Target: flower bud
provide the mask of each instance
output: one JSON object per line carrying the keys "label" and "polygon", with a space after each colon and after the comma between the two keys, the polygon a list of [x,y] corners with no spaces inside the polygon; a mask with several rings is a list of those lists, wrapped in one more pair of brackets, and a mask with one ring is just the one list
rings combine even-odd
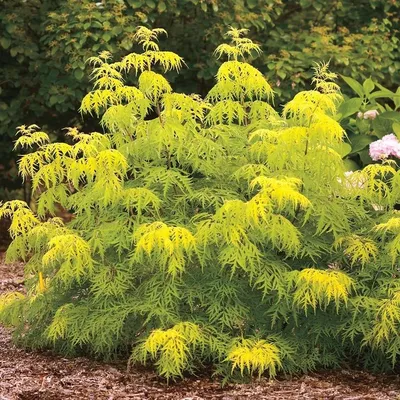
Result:
{"label": "flower bud", "polygon": [[379,114],[380,113],[376,110],[368,110],[370,111],[366,111],[363,115],[363,118],[366,119],[370,119],[372,120],[376,118]]}

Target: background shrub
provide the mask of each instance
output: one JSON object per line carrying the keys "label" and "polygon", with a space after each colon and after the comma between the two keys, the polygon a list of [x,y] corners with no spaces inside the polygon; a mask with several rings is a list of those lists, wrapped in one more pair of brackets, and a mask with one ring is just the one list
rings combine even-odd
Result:
{"label": "background shrub", "polygon": [[[0,56],[2,63],[0,74],[0,157],[2,168],[0,186],[7,186],[11,189],[20,187],[11,149],[16,125],[35,123],[40,118],[42,124],[52,135],[62,139],[58,132],[65,126],[76,125],[83,129],[98,129],[95,120],[77,118],[75,112],[83,95],[90,87],[84,61],[91,55],[106,50],[112,52],[118,59],[133,50],[134,29],[139,25],[160,26],[167,29],[172,37],[167,46],[182,56],[189,67],[181,70],[179,75],[167,74],[168,78],[180,92],[205,95],[211,87],[220,62],[209,57],[229,26],[250,29],[249,37],[257,40],[264,52],[256,63],[275,90],[278,105],[282,104],[296,92],[309,87],[313,62],[331,60],[331,66],[336,72],[360,81],[371,77],[393,90],[400,84],[396,72],[400,68],[398,51],[399,5],[397,1],[375,0],[349,1],[299,0],[287,2],[278,0],[111,0],[96,2],[88,0],[0,0]],[[16,196],[3,191],[0,196],[4,198]]]}

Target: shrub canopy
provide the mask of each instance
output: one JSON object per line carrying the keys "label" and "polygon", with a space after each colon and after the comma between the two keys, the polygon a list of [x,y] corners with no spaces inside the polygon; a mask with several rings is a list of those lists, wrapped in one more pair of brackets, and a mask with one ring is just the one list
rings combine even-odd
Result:
{"label": "shrub canopy", "polygon": [[[16,148],[36,148],[22,157],[18,166],[23,179],[30,179],[38,202],[33,211],[22,201],[10,201],[0,207],[0,216],[11,217],[12,243],[7,252],[7,260],[26,260],[26,295],[14,292],[1,297],[0,315],[2,322],[15,327],[14,336],[20,343],[32,347],[52,347],[64,353],[88,352],[101,357],[129,356],[132,362],[152,362],[161,375],[171,379],[211,363],[216,373],[231,379],[232,375],[303,371],[355,360],[368,367],[388,368],[396,363],[399,351],[400,291],[397,266],[400,249],[400,218],[394,207],[400,196],[400,175],[393,161],[372,165],[348,175],[341,156],[345,131],[337,121],[337,110],[343,99],[333,74],[324,63],[314,66],[313,90],[302,91],[285,104],[281,113],[272,108],[274,93],[266,78],[248,62],[260,52],[260,47],[245,36],[245,31],[232,28],[228,33],[230,41],[217,47],[215,54],[224,60],[216,75],[216,81],[205,99],[174,92],[162,73],[181,70],[183,59],[175,53],[159,49],[158,38],[165,30],[140,27],[133,37],[144,50],[114,61],[108,51],[90,59],[94,88],[82,100],[81,112],[99,116],[106,133],[84,133],[69,127],[65,143],[51,143],[48,135],[36,126],[20,126]],[[68,225],[53,216],[58,205],[70,210],[75,216]],[[126,84],[125,75],[137,75],[137,86]]]}

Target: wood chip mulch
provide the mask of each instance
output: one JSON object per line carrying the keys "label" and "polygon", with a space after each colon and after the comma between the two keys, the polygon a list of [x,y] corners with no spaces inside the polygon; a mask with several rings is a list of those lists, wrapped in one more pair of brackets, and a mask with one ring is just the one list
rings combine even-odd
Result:
{"label": "wood chip mulch", "polygon": [[[400,400],[400,377],[393,375],[375,375],[347,369],[314,373],[290,379],[269,380],[265,378],[250,384],[238,384],[221,387],[219,382],[213,381],[208,377],[198,377],[183,380],[177,383],[168,385],[152,372],[139,369],[127,372],[124,365],[105,364],[84,358],[67,359],[48,352],[32,352],[13,346],[8,330],[0,326],[0,400],[87,400],[160,399],[193,400],[211,399],[228,400],[250,399],[287,400]],[[5,265],[0,255],[0,293],[13,290],[23,290],[23,264]]]}

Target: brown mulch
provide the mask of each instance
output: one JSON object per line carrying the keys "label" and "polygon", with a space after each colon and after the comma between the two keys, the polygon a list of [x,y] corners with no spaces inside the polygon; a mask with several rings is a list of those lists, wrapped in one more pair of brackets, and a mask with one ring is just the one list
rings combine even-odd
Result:
{"label": "brown mulch", "polygon": [[[207,377],[185,379],[177,383],[168,385],[153,373],[145,370],[133,370],[128,373],[123,365],[106,364],[83,358],[69,359],[54,355],[49,352],[31,352],[14,346],[6,329],[0,326],[0,400],[22,399],[27,400],[91,400],[155,399],[200,400],[204,399],[237,400],[241,399],[296,400],[312,399],[317,400],[400,400],[400,376],[372,375],[365,372],[350,370],[343,370],[315,373],[291,379],[268,380],[264,378],[251,384],[230,385],[222,388],[219,383],[211,380]],[[3,259],[0,254],[0,293],[12,290],[22,290],[23,277],[21,264],[4,265]]]}

